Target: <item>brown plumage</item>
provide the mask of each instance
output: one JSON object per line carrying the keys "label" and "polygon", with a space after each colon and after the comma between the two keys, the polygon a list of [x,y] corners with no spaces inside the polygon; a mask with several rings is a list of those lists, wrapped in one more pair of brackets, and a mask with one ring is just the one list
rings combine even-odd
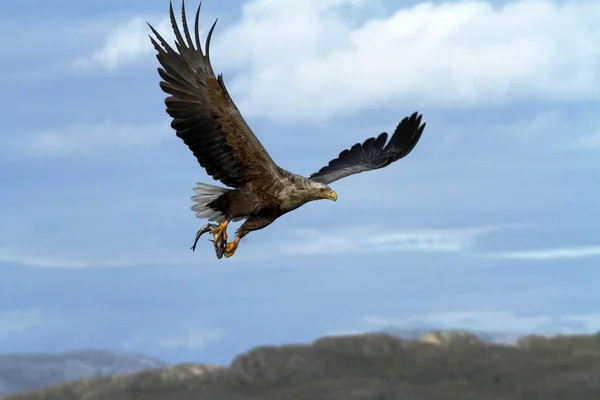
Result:
{"label": "brown plumage", "polygon": [[[171,3],[170,16],[176,40],[174,50],[150,24],[156,39],[149,37],[157,52],[157,58],[161,66],[158,71],[161,78],[160,87],[168,96],[165,101],[167,113],[173,118],[171,126],[193,153],[200,164],[210,176],[224,184],[227,188],[201,183],[196,184],[193,209],[197,217],[219,222],[218,226],[209,224],[198,232],[193,250],[200,235],[211,231],[218,258],[232,256],[241,238],[252,231],[264,228],[278,218],[310,201],[322,199],[337,200],[337,194],[326,185],[339,179],[361,172],[382,168],[407,155],[417,143],[426,125],[421,123],[421,115],[415,113],[400,122],[390,140],[386,143],[388,135],[383,133],[340,153],[338,157],[308,178],[289,172],[276,165],[244,119],[228,93],[221,74],[216,76],[210,63],[210,42],[216,21],[208,33],[204,53],[200,42],[198,25],[201,3],[197,10],[195,20],[195,38],[191,37],[185,12],[185,5],[182,1],[183,35],[178,28]],[[227,244],[226,228],[229,221],[246,220],[236,232],[235,240]]]}

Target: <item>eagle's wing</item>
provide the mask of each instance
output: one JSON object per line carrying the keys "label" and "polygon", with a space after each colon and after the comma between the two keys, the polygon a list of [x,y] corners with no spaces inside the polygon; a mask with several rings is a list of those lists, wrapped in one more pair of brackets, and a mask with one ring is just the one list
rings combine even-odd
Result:
{"label": "eagle's wing", "polygon": [[165,100],[167,113],[173,118],[171,126],[193,153],[202,167],[215,179],[230,187],[240,187],[255,179],[268,179],[277,177],[279,169],[247,124],[229,95],[221,74],[216,78],[210,62],[209,49],[212,33],[217,21],[212,26],[207,36],[204,55],[200,42],[198,26],[201,2],[196,13],[195,24],[195,46],[189,31],[185,11],[185,4],[182,4],[182,13],[184,40],[175,19],[172,2],[170,8],[170,17],[176,40],[176,52],[149,23],[150,28],[161,45],[154,38],[150,38],[158,53],[156,56],[162,67],[157,69],[162,79],[160,86],[163,91],[170,95]]}
{"label": "eagle's wing", "polygon": [[386,132],[380,134],[377,138],[373,137],[365,140],[362,144],[358,143],[340,153],[338,157],[317,172],[312,174],[309,178],[322,183],[328,184],[348,176],[366,171],[382,168],[387,166],[410,153],[419,140],[426,124],[421,124],[422,115],[415,112],[409,117],[405,117],[398,125],[390,140],[386,143],[388,136]]}

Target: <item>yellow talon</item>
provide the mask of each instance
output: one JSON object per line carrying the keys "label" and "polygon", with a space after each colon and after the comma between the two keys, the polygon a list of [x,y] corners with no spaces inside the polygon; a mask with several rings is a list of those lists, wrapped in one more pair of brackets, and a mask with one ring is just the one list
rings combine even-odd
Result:
{"label": "yellow talon", "polygon": [[228,237],[226,231],[229,221],[225,220],[221,222],[220,222],[218,226],[211,231],[211,234],[213,234],[213,243],[219,241],[219,238],[224,243],[226,243]]}
{"label": "yellow talon", "polygon": [[226,244],[225,249],[225,257],[228,258],[234,255],[235,252],[238,246],[240,241],[240,237],[236,237],[232,242]]}

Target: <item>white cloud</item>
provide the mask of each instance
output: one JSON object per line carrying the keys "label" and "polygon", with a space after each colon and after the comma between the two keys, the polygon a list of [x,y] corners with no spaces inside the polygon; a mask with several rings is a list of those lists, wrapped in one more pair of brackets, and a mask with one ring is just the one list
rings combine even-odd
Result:
{"label": "white cloud", "polygon": [[[600,81],[596,73],[600,60],[600,3],[590,0],[574,0],[560,3],[549,0],[519,0],[496,6],[484,1],[425,3],[400,7],[383,16],[375,16],[372,10],[379,10],[379,4],[362,0],[292,0],[284,2],[269,0],[255,0],[244,3],[241,19],[232,24],[227,21],[215,33],[212,51],[216,70],[233,68],[238,74],[227,84],[245,115],[283,119],[312,117],[317,118],[373,106],[400,106],[399,102],[465,106],[528,98],[563,101],[598,97]],[[114,70],[155,52],[148,38],[147,17],[135,16],[111,29],[100,47],[75,61],[76,67]],[[172,29],[166,15],[152,23],[171,44],[173,39]],[[200,32],[203,37],[211,21],[204,17]],[[352,12],[361,12],[361,19],[351,18]]]}
{"label": "white cloud", "polygon": [[[490,136],[503,139],[508,139],[511,147],[510,157],[514,157],[515,142],[521,143],[526,150],[526,154],[530,160],[535,149],[548,155],[548,151],[569,152],[575,150],[600,150],[600,132],[595,127],[595,115],[587,112],[574,112],[558,108],[550,108],[516,120],[510,119],[506,122],[487,128],[488,133],[480,134],[478,138],[486,141],[487,146],[491,145],[489,141]],[[477,138],[472,133],[457,129],[451,133],[452,138],[445,140],[451,140],[465,144],[461,140],[468,135],[471,142]],[[551,158],[553,171],[556,167],[556,158]],[[581,162],[579,157],[573,159]],[[492,144],[495,146],[504,144]]]}
{"label": "white cloud", "polygon": [[405,318],[393,318],[378,316],[368,316],[363,318],[364,322],[375,327],[406,326],[430,326],[442,329],[451,329],[462,328],[482,330],[487,331],[509,330],[526,332],[533,331],[550,321],[550,318],[546,316],[526,316],[528,317],[515,316],[511,311],[458,311],[454,312],[434,313],[413,316],[409,316]]}
{"label": "white cloud", "polygon": [[490,254],[489,257],[496,258],[519,260],[547,260],[570,259],[596,257],[600,256],[600,246],[584,246],[580,247],[569,247],[545,249],[540,249],[523,251],[519,251],[496,253]]}
{"label": "white cloud", "polygon": [[577,323],[583,326],[585,331],[597,332],[600,331],[600,312],[595,314],[575,314],[564,316],[563,319],[568,322],[572,322]]}
{"label": "white cloud", "polygon": [[398,251],[449,252],[461,252],[472,246],[480,236],[498,231],[517,227],[508,225],[506,226],[493,226],[458,229],[436,230],[416,230],[398,231],[386,230],[373,226],[342,228],[329,232],[325,232],[317,230],[297,230],[293,231],[299,238],[292,242],[283,242],[278,246],[282,255],[308,255],[375,252]]}
{"label": "white cloud", "polygon": [[126,341],[121,344],[121,347],[128,350],[135,349],[147,342],[147,336],[142,334],[137,333],[132,335],[126,340]]}
{"label": "white cloud", "polygon": [[480,256],[483,254],[469,252],[479,239],[486,235],[501,231],[527,229],[529,225],[507,224],[455,229],[385,230],[378,226],[363,226],[341,227],[328,231],[312,229],[292,229],[286,240],[275,240],[243,243],[244,249],[230,259],[219,260],[215,257],[212,244],[201,245],[196,252],[181,253],[180,249],[168,254],[163,249],[160,255],[150,251],[144,251],[137,255],[115,255],[109,258],[102,254],[63,255],[52,253],[37,253],[27,250],[5,247],[0,247],[0,263],[11,264],[34,267],[63,268],[112,267],[126,267],[146,265],[183,265],[197,262],[199,257],[206,263],[253,263],[292,256],[303,256],[376,253],[398,252],[455,253]]}
{"label": "white cloud", "polygon": [[[99,69],[111,72],[130,65],[135,65],[146,58],[151,62],[156,61],[152,56],[154,49],[148,37],[150,31],[146,23],[147,20],[164,35],[165,39],[172,41],[174,36],[168,20],[163,12],[157,16],[149,14],[131,16],[125,20],[121,15],[102,15],[90,16],[83,19],[61,18],[49,20],[42,18],[30,24],[30,29],[24,31],[20,30],[22,22],[9,20],[0,21],[0,37],[11,38],[3,42],[3,48],[7,48],[12,61],[16,60],[20,62],[5,63],[4,69],[0,75],[0,82],[9,82],[20,81],[28,83],[57,77],[61,78],[81,73],[96,73]],[[15,36],[16,30],[21,33]]]}
{"label": "white cloud", "polygon": [[573,144],[572,148],[578,150],[600,150],[600,131],[595,131],[587,135],[582,136],[576,139]]}
{"label": "white cloud", "polygon": [[531,116],[519,120],[497,125],[490,128],[490,134],[502,136],[510,138],[511,142],[518,141],[529,143],[534,142],[538,145],[542,142],[546,146],[556,146],[561,149],[564,143],[545,143],[543,140],[546,135],[553,130],[558,129],[564,122],[567,118],[562,111],[555,109],[551,109],[540,112]]}
{"label": "white cloud", "polygon": [[[64,256],[52,254],[30,254],[27,252],[9,248],[0,248],[0,264],[14,264],[27,267],[52,268],[63,268],[72,269],[94,267],[125,267],[145,265],[165,265],[188,264],[194,262],[194,254],[190,252],[186,257],[175,257],[155,256],[151,255],[122,257],[104,257],[100,255],[84,256]],[[211,262],[210,258],[203,262]]]}
{"label": "white cloud", "polygon": [[53,18],[49,18],[45,15],[30,15],[25,16],[27,23],[27,29],[23,29],[24,19],[12,17],[0,18],[0,35],[2,43],[3,53],[0,58],[3,62],[0,75],[0,82],[9,82],[13,84],[17,81],[29,84],[33,81],[46,80],[50,77],[70,77],[72,73],[74,64],[73,59],[85,49],[98,46],[104,36],[118,23],[114,18],[103,15],[90,15],[85,20],[75,19],[69,16],[62,18],[56,13]]}
{"label": "white cloud", "polygon": [[160,338],[157,334],[141,333],[136,333],[130,336],[129,339],[122,343],[121,347],[125,349],[137,349],[141,346],[147,346],[150,344],[157,344],[164,348],[184,348],[192,350],[200,349],[211,343],[218,341],[225,336],[225,330],[218,328],[209,329],[199,328],[187,328],[176,334]]}
{"label": "white cloud", "polygon": [[[118,25],[109,32],[102,46],[91,54],[79,58],[73,61],[73,65],[78,68],[83,69],[90,69],[98,67],[111,71],[135,61],[144,55],[151,54],[154,49],[148,37],[150,31],[146,21],[150,20],[142,17],[134,17],[126,22]],[[157,23],[152,23],[153,26],[167,41],[172,42],[174,37],[170,23],[167,18],[163,18]]]}
{"label": "white cloud", "polygon": [[524,333],[537,332],[551,333],[556,332],[596,332],[600,330],[600,314],[596,313],[586,314],[544,315],[534,315],[520,316],[510,311],[501,310],[485,311],[459,310],[461,311],[433,313],[397,318],[373,315],[362,317],[362,322],[368,326],[369,330],[393,327],[405,328],[412,327],[431,327],[437,329],[461,329],[502,332],[520,332]]}
{"label": "white cloud", "polygon": [[339,329],[328,331],[322,334],[324,335],[322,336],[350,336],[363,335],[364,333],[368,331],[364,329],[358,329],[354,328],[356,329]]}
{"label": "white cloud", "polygon": [[[325,117],[368,107],[398,107],[400,102],[466,106],[488,103],[500,103],[516,98],[531,98],[562,101],[598,97],[600,80],[596,73],[600,59],[600,3],[593,0],[574,0],[563,2],[548,0],[522,0],[496,5],[483,1],[469,1],[436,3],[424,2],[411,6],[397,6],[386,14],[380,13],[380,3],[363,0],[292,0],[284,2],[269,0],[255,0],[244,3],[241,20],[234,22],[224,20],[215,33],[212,51],[216,70],[233,69],[238,74],[226,83],[246,116],[262,116],[278,119]],[[95,49],[72,60],[71,66],[83,70],[115,70],[154,53],[146,21],[150,21],[170,43],[174,39],[166,10],[157,17],[136,15],[125,21],[85,21],[60,33],[78,36],[78,28],[87,39],[105,36]],[[200,28],[203,38],[212,21],[205,16]],[[77,48],[86,47],[81,38],[76,38]]]}
{"label": "white cloud", "polygon": [[395,102],[405,101],[456,106],[475,105],[484,102],[500,103],[510,99],[531,97],[561,101],[577,98],[597,98],[600,84],[596,72],[600,59],[600,2],[589,0],[558,2],[547,0],[523,0],[497,5],[482,1],[422,3],[409,7],[398,8],[387,16],[369,19],[360,25],[345,16],[348,7],[364,11],[371,2],[345,0],[290,0],[283,4],[270,0],[256,0],[244,4],[241,20],[228,29],[216,33],[212,56],[217,68],[239,68],[238,78],[228,84],[244,114],[274,118],[316,118],[372,106],[390,105],[396,107]]}
{"label": "white cloud", "polygon": [[224,330],[220,329],[201,329],[193,328],[181,335],[174,336],[159,340],[159,345],[166,348],[186,348],[194,350],[204,347],[208,344],[216,341],[222,338],[225,334]]}
{"label": "white cloud", "polygon": [[244,250],[231,259],[223,260],[216,259],[212,245],[201,246],[196,253],[174,254],[170,257],[163,250],[159,256],[146,252],[142,255],[107,257],[101,254],[93,255],[68,255],[36,253],[29,250],[20,250],[16,248],[0,247],[0,263],[34,267],[63,268],[112,267],[124,267],[144,265],[182,265],[197,262],[199,256],[205,262],[246,263],[291,256],[309,256],[327,254],[358,253],[404,251],[437,252],[454,253],[464,251],[474,244],[477,239],[483,235],[512,227],[508,225],[459,229],[439,230],[386,231],[378,227],[372,226],[338,228],[329,232],[309,229],[298,229],[290,231],[294,237],[288,241],[245,242]]}
{"label": "white cloud", "polygon": [[31,309],[27,310],[15,310],[0,312],[0,343],[6,341],[11,335],[18,334],[24,331],[40,325],[42,324],[42,319],[41,317],[42,311],[38,309]]}
{"label": "white cloud", "polygon": [[170,139],[174,136],[167,120],[156,121],[140,124],[129,123],[107,120],[99,123],[91,124],[78,123],[62,127],[53,127],[5,138],[3,147],[5,152],[17,153],[21,156],[29,156],[58,157],[84,155],[107,150],[111,151],[122,148],[143,147],[151,146],[165,139]]}

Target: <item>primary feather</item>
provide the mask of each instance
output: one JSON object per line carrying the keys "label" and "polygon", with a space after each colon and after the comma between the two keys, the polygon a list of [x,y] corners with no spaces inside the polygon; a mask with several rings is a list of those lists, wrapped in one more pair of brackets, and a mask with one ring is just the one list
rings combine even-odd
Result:
{"label": "primary feather", "polygon": [[171,95],[165,99],[167,113],[173,118],[171,126],[193,153],[200,164],[213,178],[228,186],[236,188],[244,186],[254,177],[278,178],[279,169],[247,124],[228,93],[221,75],[215,76],[210,60],[210,42],[216,21],[208,32],[205,48],[206,54],[203,53],[198,31],[201,2],[198,7],[195,18],[195,47],[189,31],[185,11],[185,4],[182,5],[182,17],[185,40],[179,29],[171,2],[170,7],[170,18],[175,36],[176,52],[153,27],[149,25],[157,40],[150,38],[157,52],[156,56],[161,65],[158,71],[161,78],[160,86],[162,90]]}
{"label": "primary feather", "polygon": [[386,143],[388,132],[381,133],[377,138],[373,137],[365,140],[362,144],[358,143],[340,153],[338,157],[330,161],[327,166],[312,174],[309,178],[325,184],[329,184],[340,179],[359,173],[385,167],[409,154],[418,142],[425,127],[425,123],[421,124],[422,116],[415,112],[410,117],[406,117],[399,123],[390,140]]}

